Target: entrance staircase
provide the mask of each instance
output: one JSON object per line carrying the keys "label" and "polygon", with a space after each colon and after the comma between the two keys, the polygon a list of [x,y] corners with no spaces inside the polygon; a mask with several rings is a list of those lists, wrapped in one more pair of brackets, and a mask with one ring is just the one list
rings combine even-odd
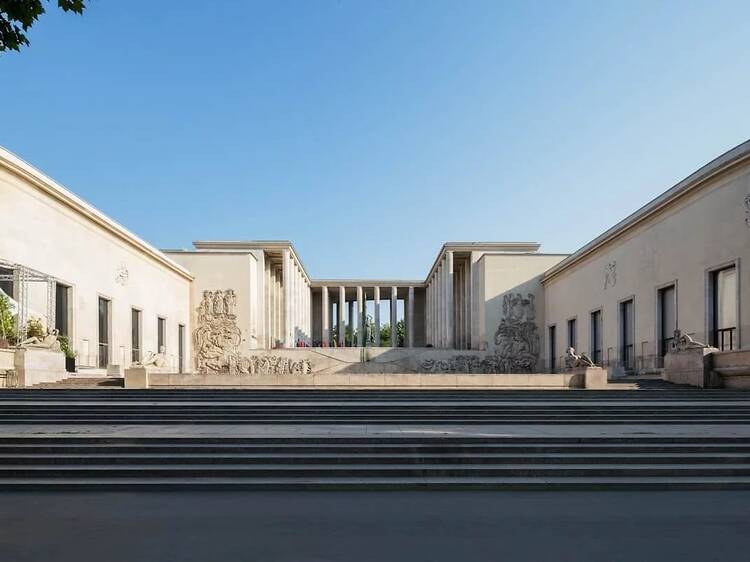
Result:
{"label": "entrance staircase", "polygon": [[[708,391],[662,387],[624,391],[415,391],[149,390],[0,390],[0,490],[450,490],[459,489],[516,490],[750,490],[750,392],[721,390]],[[20,431],[34,423],[33,433]]]}

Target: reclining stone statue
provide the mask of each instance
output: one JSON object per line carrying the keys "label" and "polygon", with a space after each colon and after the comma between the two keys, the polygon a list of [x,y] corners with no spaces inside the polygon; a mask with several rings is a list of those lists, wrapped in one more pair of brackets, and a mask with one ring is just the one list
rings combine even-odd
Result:
{"label": "reclining stone statue", "polygon": [[155,354],[152,352],[148,352],[146,356],[143,360],[132,363],[132,367],[165,367],[167,363],[165,352],[165,347],[161,345],[159,352]]}
{"label": "reclining stone statue", "polygon": [[20,342],[19,347],[25,348],[44,349],[59,352],[62,350],[58,339],[59,331],[56,329],[42,338],[34,336]]}
{"label": "reclining stone statue", "polygon": [[683,334],[680,329],[675,329],[671,345],[671,351],[674,352],[684,351],[690,349],[703,349],[711,347],[695,340],[687,333]]}
{"label": "reclining stone statue", "polygon": [[565,366],[569,369],[591,367],[595,366],[594,362],[584,353],[578,355],[573,347],[569,347],[566,351],[565,362]]}

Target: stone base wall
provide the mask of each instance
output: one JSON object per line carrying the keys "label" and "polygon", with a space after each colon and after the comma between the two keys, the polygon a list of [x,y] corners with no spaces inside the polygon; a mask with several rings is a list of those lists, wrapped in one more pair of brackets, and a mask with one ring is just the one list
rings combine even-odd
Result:
{"label": "stone base wall", "polygon": [[716,352],[712,354],[712,371],[714,378],[720,381],[721,386],[728,388],[750,389],[750,350],[737,350],[733,351]]}
{"label": "stone base wall", "polygon": [[261,350],[254,350],[248,353],[247,358],[251,364],[249,370],[239,366],[238,371],[248,371],[249,375],[300,374],[308,373],[319,374],[380,374],[433,373],[454,374],[458,373],[491,374],[495,372],[495,354],[487,351],[440,349],[432,348],[418,348],[357,347],[353,348],[304,348]]}
{"label": "stone base wall", "polygon": [[202,387],[235,388],[243,387],[270,388],[447,388],[539,388],[558,389],[585,388],[585,374],[581,372],[551,374],[459,374],[419,373],[313,373],[305,375],[217,375],[148,373],[148,384],[149,388],[198,388]]}

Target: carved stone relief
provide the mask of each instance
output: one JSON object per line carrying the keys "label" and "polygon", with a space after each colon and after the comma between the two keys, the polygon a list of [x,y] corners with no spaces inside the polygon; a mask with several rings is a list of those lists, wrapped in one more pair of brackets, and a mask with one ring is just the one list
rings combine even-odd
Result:
{"label": "carved stone relief", "polygon": [[119,285],[124,286],[126,285],[129,279],[129,271],[126,264],[122,263],[117,269],[115,273],[115,280]]}
{"label": "carved stone relief", "polygon": [[193,334],[195,349],[196,369],[199,373],[210,374],[253,375],[276,375],[309,374],[312,370],[310,361],[305,359],[296,361],[282,356],[243,356],[240,352],[240,345],[242,340],[241,331],[237,324],[235,310],[237,300],[235,292],[230,290],[204,291],[202,300],[197,310],[198,317],[197,326]]}
{"label": "carved stone relief", "polygon": [[746,225],[750,228],[750,194],[749,194],[744,198],[743,207],[744,205],[745,217],[745,221]]}
{"label": "carved stone relief", "polygon": [[609,287],[614,287],[616,284],[617,278],[616,261],[612,261],[605,266],[604,273],[604,291]]}
{"label": "carved stone relief", "polygon": [[529,293],[525,298],[521,293],[510,293],[503,296],[503,317],[494,335],[496,347],[495,353],[482,358],[470,355],[455,355],[447,359],[428,359],[421,362],[420,369],[426,372],[449,373],[530,373],[535,371],[540,351],[540,341],[535,320],[534,295]]}

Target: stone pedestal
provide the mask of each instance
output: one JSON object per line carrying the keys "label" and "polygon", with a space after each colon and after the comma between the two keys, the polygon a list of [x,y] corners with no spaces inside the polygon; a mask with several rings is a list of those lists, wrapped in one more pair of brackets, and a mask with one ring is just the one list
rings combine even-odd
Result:
{"label": "stone pedestal", "polygon": [[150,375],[158,373],[158,374],[169,373],[169,369],[165,367],[147,366],[133,366],[124,370],[124,388],[141,389],[149,388],[150,384]]}
{"label": "stone pedestal", "polygon": [[584,388],[596,390],[606,389],[608,376],[607,370],[600,367],[595,366],[593,367],[587,367],[582,369],[584,384]]}
{"label": "stone pedestal", "polygon": [[41,383],[55,382],[66,379],[69,375],[65,368],[65,355],[61,352],[47,349],[28,347],[30,348],[17,349],[15,353],[14,364],[19,387],[29,387]]}
{"label": "stone pedestal", "polygon": [[712,354],[717,350],[713,348],[703,348],[697,347],[675,352],[668,352],[664,360],[664,380],[677,384],[686,384],[703,388],[714,388],[720,386],[720,382],[712,374]]}

